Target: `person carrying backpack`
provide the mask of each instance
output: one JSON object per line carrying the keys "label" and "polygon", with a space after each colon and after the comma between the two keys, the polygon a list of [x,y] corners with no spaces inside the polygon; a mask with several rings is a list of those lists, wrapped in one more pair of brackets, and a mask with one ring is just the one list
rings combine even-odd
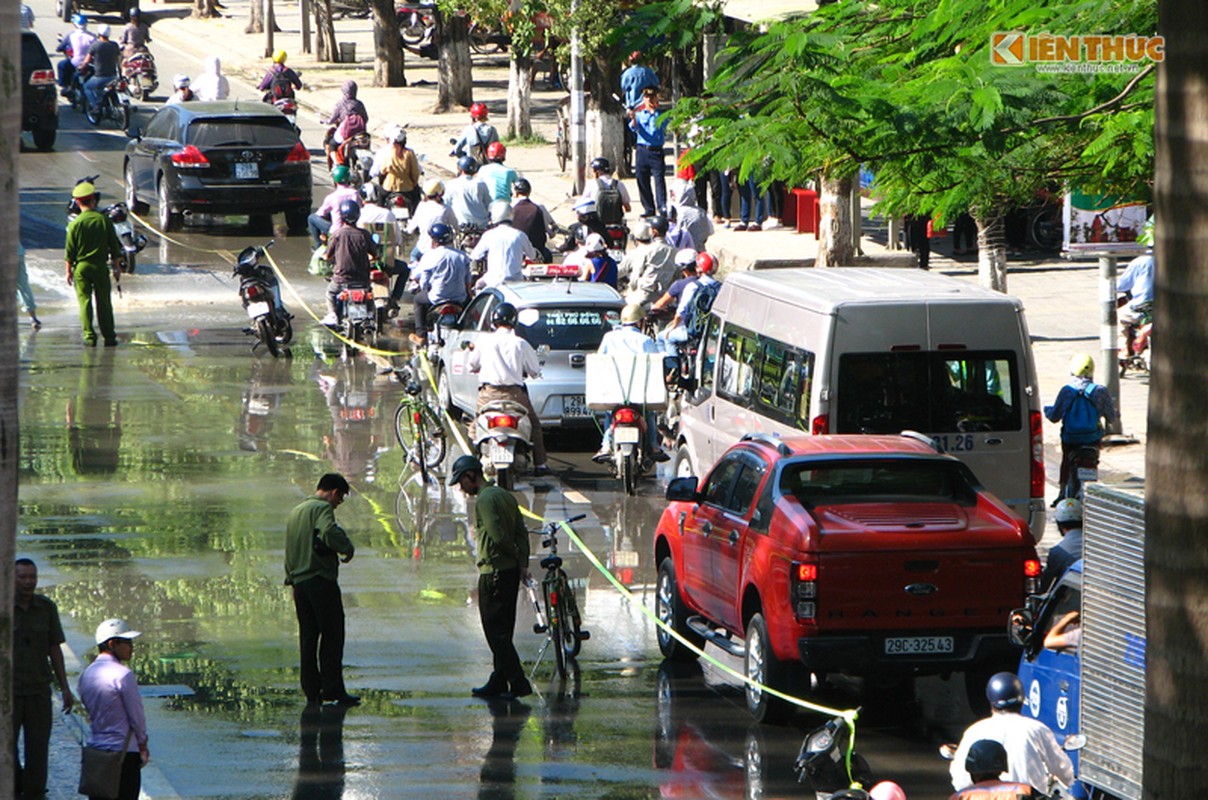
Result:
{"label": "person carrying backpack", "polygon": [[630,198],[624,184],[613,176],[613,169],[609,160],[603,157],[597,157],[591,161],[590,166],[596,178],[585,185],[582,197],[595,201],[600,219],[605,225],[623,225],[624,214],[631,212]]}
{"label": "person carrying backpack", "polygon": [[713,259],[704,260],[694,251],[681,251],[677,258],[682,254],[685,264],[690,253],[698,268],[698,276],[697,281],[686,286],[676,309],[675,317],[666,338],[668,352],[678,355],[678,345],[699,340],[703,332],[711,307],[722,285],[713,275]]}
{"label": "person carrying backpack", "polygon": [[363,102],[357,99],[358,86],[355,80],[344,81],[341,89],[342,97],[335,105],[327,120],[328,130],[324,140],[329,170],[334,162],[333,152],[345,141],[360,133],[365,132],[369,117]]}
{"label": "person carrying backpack", "polygon": [[271,103],[284,98],[291,98],[295,97],[295,91],[302,88],[302,83],[297,73],[286,65],[287,55],[286,51],[279,49],[273,53],[272,58],[273,63],[259,84],[258,89],[264,93],[263,102]]}
{"label": "person carrying backpack", "polygon": [[1079,354],[1072,357],[1070,363],[1071,382],[1061,388],[1053,404],[1044,408],[1045,417],[1054,423],[1061,422],[1062,457],[1059,480],[1059,486],[1066,487],[1073,453],[1081,447],[1089,445],[1098,448],[1105,431],[1103,421],[1116,422],[1117,412],[1113,399],[1104,386],[1093,382],[1094,362],[1090,355]]}
{"label": "person carrying backpack", "polygon": [[454,147],[450,155],[458,157],[470,156],[481,164],[487,162],[487,148],[493,143],[499,141],[498,131],[488,121],[489,113],[486,105],[481,102],[476,102],[471,105],[470,110],[471,121],[462,132],[459,138],[453,141]]}

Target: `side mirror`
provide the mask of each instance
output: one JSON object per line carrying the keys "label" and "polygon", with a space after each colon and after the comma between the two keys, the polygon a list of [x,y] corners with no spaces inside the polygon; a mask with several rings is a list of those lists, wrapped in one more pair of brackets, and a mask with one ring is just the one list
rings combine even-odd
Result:
{"label": "side mirror", "polygon": [[1029,647],[1034,633],[1035,619],[1033,610],[1029,608],[1014,609],[1009,616],[1007,634],[1012,644],[1025,649]]}
{"label": "side mirror", "polygon": [[129,137],[137,141],[141,141],[142,137],[141,127],[136,126],[129,130]]}
{"label": "side mirror", "polygon": [[668,501],[693,502],[699,502],[700,498],[697,491],[698,479],[693,476],[672,478],[667,487],[665,496]]}
{"label": "side mirror", "polygon": [[1074,751],[1082,749],[1087,743],[1087,738],[1085,734],[1080,733],[1067,735],[1062,744],[1063,749],[1067,751]]}

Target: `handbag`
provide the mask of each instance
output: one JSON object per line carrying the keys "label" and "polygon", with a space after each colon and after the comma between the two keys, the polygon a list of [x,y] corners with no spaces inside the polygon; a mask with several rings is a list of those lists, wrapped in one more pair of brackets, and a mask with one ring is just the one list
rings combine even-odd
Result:
{"label": "handbag", "polygon": [[129,728],[122,748],[117,751],[105,750],[86,745],[82,747],[80,777],[78,789],[79,793],[94,798],[105,798],[111,800],[117,798],[120,791],[122,767],[133,730]]}

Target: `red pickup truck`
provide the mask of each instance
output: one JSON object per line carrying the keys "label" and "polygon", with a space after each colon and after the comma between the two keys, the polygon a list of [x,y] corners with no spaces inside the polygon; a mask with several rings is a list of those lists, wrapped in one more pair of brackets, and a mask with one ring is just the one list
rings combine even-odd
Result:
{"label": "red pickup truck", "polygon": [[[681,477],[670,482],[654,545],[658,576],[656,604],[659,618],[697,647],[709,641],[742,658],[750,680],[792,695],[809,689],[809,674],[841,673],[883,681],[956,671],[996,669],[1016,656],[1002,624],[1003,616],[1039,588],[1040,563],[1027,525],[981,487],[967,466],[951,456],[938,454],[922,436],[803,436],[793,439],[751,434],[727,451],[705,478]],[[759,721],[786,716],[794,706],[748,683],[745,694],[750,711]],[[664,657],[679,660],[696,659],[697,653],[660,628],[657,638]]]}

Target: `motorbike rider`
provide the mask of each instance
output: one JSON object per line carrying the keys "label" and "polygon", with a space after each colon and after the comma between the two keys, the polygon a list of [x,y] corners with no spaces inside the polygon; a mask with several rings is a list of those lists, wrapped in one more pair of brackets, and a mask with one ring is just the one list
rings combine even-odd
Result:
{"label": "motorbike rider", "polygon": [[1076,498],[1066,498],[1059,501],[1055,507],[1054,518],[1062,540],[1049,549],[1046,564],[1041,576],[1040,587],[1042,591],[1047,591],[1073,563],[1082,557],[1083,533],[1083,510],[1081,502]]}
{"label": "motorbike rider", "polygon": [[196,96],[191,88],[191,81],[188,75],[180,74],[176,74],[173,79],[174,92],[167,100],[165,105],[171,105],[196,100]]}
{"label": "motorbike rider", "polygon": [[693,243],[692,248],[703,251],[709,238],[714,233],[714,227],[712,222],[704,211],[698,207],[695,187],[689,182],[673,197],[672,206],[676,229],[687,232]]}
{"label": "motorbike rider", "polygon": [[296,90],[302,89],[302,83],[297,73],[286,65],[287,57],[286,50],[278,49],[272,55],[272,63],[258,86],[258,90],[266,93],[263,97],[264,102],[271,103],[282,98],[294,98]]}
{"label": "motorbike rider", "polygon": [[572,225],[565,240],[558,248],[560,252],[566,253],[576,249],[581,242],[585,242],[588,234],[597,233],[607,241],[608,237],[607,229],[599,216],[595,201],[581,196],[575,203],[573,209],[577,216],[577,223]]}
{"label": "motorbike rider", "polygon": [[631,209],[631,199],[623,182],[613,176],[614,171],[609,159],[602,157],[595,157],[589,165],[594,175],[594,179],[586,184],[583,191],[582,198],[597,201],[601,189],[616,189],[620,196],[620,206],[623,213],[629,213]]}
{"label": "motorbike rider", "polygon": [[423,189],[424,198],[417,206],[406,227],[406,232],[418,234],[414,247],[410,255],[410,260],[415,263],[434,246],[429,233],[434,224],[441,223],[449,227],[450,231],[455,230],[458,223],[453,211],[444,201],[445,187],[443,181],[433,178],[425,182]]}
{"label": "motorbike rider", "polygon": [[57,47],[57,51],[66,53],[70,50],[70,55],[59,62],[57,68],[58,82],[63,96],[68,96],[70,88],[76,76],[76,71],[85,64],[92,44],[96,41],[96,36],[88,30],[88,19],[82,14],[76,13],[73,18],[74,29],[60,41]]}
{"label": "motorbike rider", "polygon": [[608,253],[607,244],[603,237],[593,233],[588,236],[584,246],[585,254],[580,277],[584,281],[609,285],[615,289],[617,285],[617,263]]}
{"label": "motorbike rider", "polygon": [[349,199],[355,202],[358,198],[356,190],[350,186],[351,178],[350,172],[346,166],[340,165],[332,169],[331,176],[336,187],[324,199],[317,211],[308,216],[308,229],[310,233],[313,248],[317,249],[328,232],[340,227],[342,222],[339,210],[343,201]]}
{"label": "motorbike rider", "polygon": [[471,280],[470,258],[462,251],[453,247],[454,231],[452,226],[443,222],[436,222],[427,229],[427,235],[431,242],[431,246],[420,259],[415,271],[416,293],[414,299],[415,321],[415,332],[410,335],[411,342],[421,347],[427,345],[427,335],[429,328],[428,313],[434,306],[451,303],[464,307],[468,303]]}
{"label": "motorbike rider", "polygon": [[534,476],[550,475],[539,416],[532,405],[525,383],[525,378],[541,378],[541,365],[533,346],[515,332],[518,315],[515,305],[505,302],[499,304],[492,313],[493,332],[479,339],[477,344],[471,347],[467,361],[469,372],[479,375],[479,389],[477,407],[479,411],[488,403],[498,400],[508,400],[521,404],[527,409],[531,423]]}
{"label": "motorbike rider", "polygon": [[[660,349],[657,342],[639,330],[638,326],[644,315],[640,305],[628,304],[622,308],[620,317],[621,325],[603,336],[598,350],[599,354],[629,355],[659,353]],[[644,415],[646,426],[648,456],[654,461],[662,463],[669,460],[669,456],[662,449],[657,423],[657,413],[648,409]],[[607,412],[602,426],[603,434],[599,450],[592,458],[596,463],[606,463],[612,460],[613,429],[611,412]]]}
{"label": "motorbike rider", "polygon": [[94,114],[98,114],[102,95],[108,85],[117,79],[121,53],[119,45],[110,40],[110,25],[101,25],[97,32],[97,40],[92,43],[83,66],[92,68],[92,75],[84,84],[85,96]]}
{"label": "motorbike rider", "polygon": [[483,231],[491,221],[489,208],[492,201],[491,189],[477,177],[479,165],[475,159],[469,156],[463,156],[458,161],[458,177],[448,182],[445,195],[446,200],[453,211],[459,226],[471,226]]}
{"label": "motorbike rider", "polygon": [[1021,797],[1029,797],[1033,795],[1033,788],[1025,783],[1003,781],[999,778],[1000,774],[1008,771],[1008,758],[1006,750],[1000,742],[992,739],[985,739],[974,742],[970,747],[965,762],[965,769],[970,774],[973,784],[951,795],[949,800],[1017,800]]}
{"label": "motorbike rider", "polygon": [[336,151],[345,141],[359,131],[364,131],[369,119],[367,111],[362,101],[357,98],[358,86],[357,81],[349,79],[342,84],[341,97],[333,108],[326,121],[328,128],[323,141],[329,167],[336,162],[343,164],[345,159],[336,157]]}
{"label": "motorbike rider", "polygon": [[665,293],[650,306],[650,313],[656,317],[675,313],[683,294],[689,285],[696,283],[699,278],[699,274],[712,274],[714,269],[714,259],[709,253],[699,253],[694,261],[681,263],[677,252],[676,264],[679,268],[681,277],[672,282]]}
{"label": "motorbike rider", "polygon": [[1022,683],[1014,673],[1000,671],[990,679],[986,688],[986,696],[992,708],[991,715],[974,723],[966,730],[950,767],[953,788],[958,792],[970,786],[974,781],[965,765],[973,743],[988,739],[998,742],[1004,747],[1008,757],[1007,769],[1001,771],[1006,780],[1028,784],[1036,792],[1047,795],[1052,779],[1067,787],[1074,782],[1073,765],[1050,729],[1043,723],[1020,713],[1025,698]]}
{"label": "motorbike rider", "polygon": [[422,173],[419,161],[414,151],[407,147],[407,131],[401,127],[394,126],[388,147],[375,156],[374,162],[370,169],[370,176],[379,178],[383,189],[389,193],[402,195],[409,214],[414,212],[421,197],[420,181]]}
{"label": "motorbike rider", "polygon": [[[710,292],[715,298],[719,283],[712,275],[712,271],[702,272],[698,263],[698,280],[685,286],[676,310],[671,327],[666,336],[666,349],[673,354],[678,354],[679,346],[692,341],[695,335],[699,335],[697,317],[698,310],[695,301],[697,293],[704,291]],[[687,261],[690,253],[693,260],[699,256],[695,251],[681,250],[682,261]]]}
{"label": "motorbike rider", "polygon": [[1117,412],[1113,400],[1106,387],[1093,382],[1094,366],[1093,358],[1086,354],[1076,354],[1071,358],[1070,367],[1071,381],[1061,388],[1053,404],[1044,408],[1045,415],[1052,423],[1062,422],[1061,434],[1062,456],[1059,479],[1059,485],[1064,496],[1071,467],[1071,458],[1079,448],[1088,445],[1098,449],[1105,431],[1103,420],[1113,423],[1117,422]]}
{"label": "motorbike rider", "polygon": [[123,57],[128,58],[136,53],[148,50],[147,44],[152,41],[147,24],[142,20],[140,9],[136,6],[129,9],[129,21],[123,29],[119,42],[123,50]]}
{"label": "motorbike rider", "polygon": [[351,286],[369,286],[372,263],[377,258],[378,248],[369,231],[355,226],[360,214],[360,204],[354,199],[347,199],[340,202],[339,211],[343,224],[333,228],[328,238],[328,260],[332,263],[333,271],[327,290],[328,311],[335,316],[337,323],[343,319],[343,309],[337,298],[341,291]]}
{"label": "motorbike rider", "polygon": [[662,296],[671,284],[676,272],[675,262],[676,250],[666,243],[661,234],[656,233],[655,226],[650,222],[641,219],[634,227],[632,235],[637,245],[626,253],[619,266],[620,277],[628,279],[627,301],[647,307]]}
{"label": "motorbike rider", "polygon": [[548,238],[556,229],[556,225],[547,209],[530,198],[531,190],[531,183],[526,178],[518,178],[512,187],[515,197],[513,204],[513,225],[527,235],[539,258],[548,263],[552,260],[552,255],[547,245]]}
{"label": "motorbike rider", "polygon": [[499,141],[498,131],[487,121],[489,115],[487,107],[483,102],[474,102],[470,108],[471,122],[463,130],[459,138],[453,142],[453,149],[450,154],[459,158],[469,156],[481,164],[487,157],[487,149],[491,144]]}
{"label": "motorbike rider", "polygon": [[491,189],[494,200],[511,201],[514,185],[518,175],[516,170],[503,164],[507,154],[506,147],[500,142],[493,142],[487,146],[487,162],[479,170],[478,177]]}
{"label": "motorbike rider", "polygon": [[202,74],[192,83],[192,88],[197,99],[201,101],[212,101],[228,99],[229,93],[229,81],[222,73],[221,61],[217,55],[208,55],[203,61],[203,67]]}
{"label": "motorbike rider", "polygon": [[512,226],[513,210],[509,201],[496,199],[490,206],[492,227],[485,231],[469,256],[472,261],[486,260],[487,269],[479,282],[479,288],[493,287],[506,282],[524,281],[523,267],[526,259],[536,259],[536,253],[526,234]]}
{"label": "motorbike rider", "polygon": [[1152,311],[1154,275],[1154,258],[1151,253],[1132,259],[1117,283],[1117,291],[1127,298],[1124,304],[1118,308],[1117,313],[1120,326],[1122,346],[1120,355],[1121,363],[1125,363],[1132,353],[1137,327],[1144,317]]}

